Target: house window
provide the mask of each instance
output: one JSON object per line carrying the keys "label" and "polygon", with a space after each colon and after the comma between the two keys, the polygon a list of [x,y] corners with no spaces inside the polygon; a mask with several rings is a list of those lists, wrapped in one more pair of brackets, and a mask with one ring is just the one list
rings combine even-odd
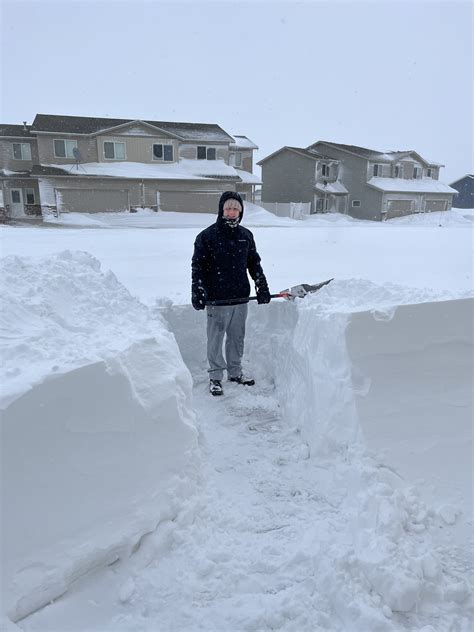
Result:
{"label": "house window", "polygon": [[383,165],[381,164],[374,164],[373,167],[373,176],[380,177],[384,176],[383,175]]}
{"label": "house window", "polygon": [[330,168],[329,165],[323,164],[322,165],[321,170],[322,176],[329,177]]}
{"label": "house window", "polygon": [[359,200],[353,200],[352,203],[352,207],[360,207],[361,205],[361,201]]}
{"label": "house window", "polygon": [[321,213],[324,209],[324,199],[322,198],[318,198],[316,201],[316,212],[321,211]]}
{"label": "house window", "polygon": [[13,158],[17,160],[31,160],[31,147],[29,143],[13,143]]}
{"label": "house window", "polygon": [[74,149],[77,148],[77,141],[73,140],[56,139],[54,142],[54,156],[61,158],[74,158]]}
{"label": "house window", "polygon": [[242,154],[241,152],[237,152],[235,153],[230,155],[230,164],[234,166],[239,167],[242,165]]}
{"label": "house window", "polygon": [[106,159],[117,160],[125,160],[125,143],[121,142],[109,141],[104,141],[104,156]]}
{"label": "house window", "polygon": [[216,147],[197,146],[197,159],[199,160],[203,159],[206,160],[216,160]]}
{"label": "house window", "polygon": [[25,188],[24,191],[26,200],[26,204],[31,204],[31,205],[35,204],[35,198],[34,189],[30,188]]}
{"label": "house window", "polygon": [[419,167],[414,167],[413,174],[413,178],[416,179],[420,178],[421,173],[420,173],[421,171]]}
{"label": "house window", "polygon": [[397,165],[395,167],[394,177],[397,178],[402,178],[403,176],[403,166]]}
{"label": "house window", "polygon": [[168,161],[173,162],[173,145],[153,144],[153,160]]}
{"label": "house window", "polygon": [[431,168],[427,168],[426,173],[426,175],[428,178],[432,178],[432,170]]}
{"label": "house window", "polygon": [[19,190],[17,189],[15,190],[11,190],[11,195],[12,203],[16,204],[21,203],[21,194]]}

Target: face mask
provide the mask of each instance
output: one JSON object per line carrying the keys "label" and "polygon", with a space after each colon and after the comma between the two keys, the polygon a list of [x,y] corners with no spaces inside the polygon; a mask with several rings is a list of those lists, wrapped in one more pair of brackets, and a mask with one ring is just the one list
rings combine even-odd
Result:
{"label": "face mask", "polygon": [[238,226],[239,222],[240,216],[234,219],[223,217],[225,224],[231,228],[234,228]]}

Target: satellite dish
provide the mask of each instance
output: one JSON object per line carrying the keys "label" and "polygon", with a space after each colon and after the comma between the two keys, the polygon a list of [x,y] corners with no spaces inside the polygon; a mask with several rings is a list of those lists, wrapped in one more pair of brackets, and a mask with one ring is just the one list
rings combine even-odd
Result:
{"label": "satellite dish", "polygon": [[82,160],[81,154],[78,148],[79,147],[74,147],[72,151],[73,153],[74,159],[75,157],[76,162],[81,162]]}

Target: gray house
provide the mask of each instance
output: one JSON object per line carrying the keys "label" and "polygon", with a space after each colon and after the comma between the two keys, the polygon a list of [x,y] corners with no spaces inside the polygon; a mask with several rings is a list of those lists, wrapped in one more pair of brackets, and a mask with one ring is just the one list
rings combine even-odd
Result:
{"label": "gray house", "polygon": [[311,204],[311,213],[324,212],[339,212],[363,219],[381,220],[418,212],[443,211],[451,208],[452,198],[456,191],[438,180],[441,165],[426,160],[414,151],[396,151],[382,152],[366,148],[323,141],[319,141],[305,148],[285,146],[258,162],[262,169],[262,204],[278,202],[305,202]]}
{"label": "gray house", "polygon": [[474,209],[474,174],[468,174],[450,184],[451,187],[457,191],[453,199],[453,206],[457,208],[470,209]]}
{"label": "gray house", "polygon": [[245,136],[232,136],[215,124],[182,123],[37,114],[32,125],[0,125],[0,213],[5,218],[27,218],[49,213],[74,212],[129,211],[143,207],[167,211],[212,212],[217,209],[218,198],[224,190],[236,190],[246,199],[253,200],[255,186],[261,184],[257,176],[253,175],[253,153],[258,147]]}

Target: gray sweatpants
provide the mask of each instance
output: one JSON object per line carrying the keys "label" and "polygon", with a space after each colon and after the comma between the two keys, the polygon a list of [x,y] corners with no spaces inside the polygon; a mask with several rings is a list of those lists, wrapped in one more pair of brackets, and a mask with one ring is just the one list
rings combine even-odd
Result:
{"label": "gray sweatpants", "polygon": [[[209,365],[209,375],[210,379],[222,380],[224,369],[227,369],[228,377],[238,377],[242,372],[242,358],[244,349],[245,327],[248,309],[248,303],[229,306],[207,306],[207,354]],[[226,335],[225,350],[225,362],[223,355],[223,345],[224,335]]]}

